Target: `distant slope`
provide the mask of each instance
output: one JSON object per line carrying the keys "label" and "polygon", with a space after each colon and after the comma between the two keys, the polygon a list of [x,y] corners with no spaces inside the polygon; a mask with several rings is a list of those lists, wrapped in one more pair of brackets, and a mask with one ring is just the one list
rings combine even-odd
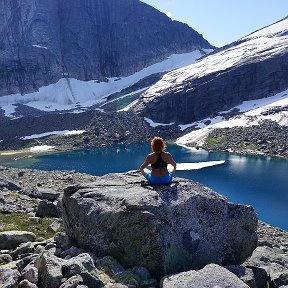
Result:
{"label": "distant slope", "polygon": [[[0,2],[0,95],[23,94],[36,91],[41,87],[57,82],[62,78],[69,78],[86,81],[91,80],[105,81],[106,78],[121,77],[128,76],[148,66],[162,61],[171,54],[186,53],[199,49],[212,48],[210,44],[198,33],[187,25],[179,22],[173,21],[163,13],[158,11],[152,7],[137,0],[52,0],[46,1],[24,0],[8,0]],[[61,93],[57,97],[62,98]]]}
{"label": "distant slope", "polygon": [[168,123],[172,122],[189,123],[208,117],[213,117],[217,112],[229,109],[240,104],[243,101],[257,99],[274,95],[288,88],[288,19],[286,18],[277,23],[251,34],[211,53],[194,64],[171,72],[167,74],[158,82],[141,96],[140,102],[136,105],[135,110],[155,122]]}
{"label": "distant slope", "polygon": [[[116,77],[108,78],[104,81],[95,81],[97,80],[84,81],[73,78],[63,78],[55,83],[39,88],[39,91],[25,94],[17,93],[0,97],[0,118],[1,117],[17,118],[23,116],[36,116],[51,112],[63,113],[68,112],[78,113],[91,109],[105,109],[113,104],[115,110],[128,109],[131,102],[133,102],[135,97],[138,99],[139,93],[145,91],[153,84],[159,80],[164,73],[180,67],[184,67],[194,62],[210,50],[202,49],[187,53],[170,55],[167,59],[149,66],[133,74],[126,77]],[[118,105],[121,101],[121,106]]]}

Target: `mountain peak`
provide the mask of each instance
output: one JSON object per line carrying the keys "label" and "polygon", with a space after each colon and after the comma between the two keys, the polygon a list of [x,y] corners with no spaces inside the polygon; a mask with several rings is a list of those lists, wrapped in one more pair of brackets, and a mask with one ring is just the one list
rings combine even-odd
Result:
{"label": "mountain peak", "polygon": [[212,47],[201,35],[185,24],[173,21],[163,13],[138,0],[77,0],[73,1],[63,0],[37,1],[32,0],[22,1],[7,0],[7,5],[0,7],[0,14],[4,16],[0,21],[1,52],[0,57],[0,68],[3,72],[0,76],[0,95],[7,95],[20,92],[22,94],[37,90],[41,87],[58,81],[62,76],[82,80],[96,80],[103,81],[107,77],[118,77],[130,75],[150,65],[160,61],[172,54],[188,52],[198,49]]}

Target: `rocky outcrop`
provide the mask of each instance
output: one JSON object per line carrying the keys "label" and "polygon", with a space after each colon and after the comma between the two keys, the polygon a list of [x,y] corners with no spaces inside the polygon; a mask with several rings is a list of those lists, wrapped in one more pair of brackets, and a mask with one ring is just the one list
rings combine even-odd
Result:
{"label": "rocky outcrop", "polygon": [[55,82],[61,78],[66,77],[84,80],[98,79],[103,80],[107,77],[129,75],[172,54],[190,51],[200,48],[211,48],[210,44],[199,34],[187,25],[174,21],[150,6],[137,0],[105,0],[87,1],[76,0],[72,2],[67,0],[36,1],[9,0],[0,3],[0,61],[0,95],[7,95],[20,92],[36,91],[39,87]]}
{"label": "rocky outcrop", "polygon": [[287,35],[288,27],[288,19],[286,18],[279,23],[243,38],[211,53],[201,59],[196,63],[181,69],[175,70],[167,74],[157,83],[141,95],[141,100],[134,109],[156,122],[165,123],[177,122],[190,123],[208,117],[214,117],[217,112],[228,110],[238,105],[245,100],[253,100],[274,95],[288,88],[288,74],[283,72],[288,70],[288,39]]}
{"label": "rocky outcrop", "polygon": [[282,126],[272,121],[264,121],[259,125],[255,125],[247,127],[239,127],[215,129],[211,132],[206,139],[202,148],[209,150],[215,150],[245,152],[259,153],[282,156],[288,158],[288,148],[287,144],[288,134],[288,126]]}
{"label": "rocky outcrop", "polygon": [[208,263],[228,264],[240,264],[248,258],[256,247],[257,239],[256,231],[257,227],[257,217],[252,207],[228,203],[225,198],[198,183],[182,179],[176,179],[173,184],[166,186],[153,187],[146,184],[139,172],[124,174],[112,174],[101,177],[95,183],[69,187],[65,190],[63,198],[63,217],[66,230],[69,236],[73,238],[80,247],[92,251],[98,256],[110,255],[115,257],[124,265],[130,267],[137,265],[146,267],[156,277],[184,270],[202,268]]}

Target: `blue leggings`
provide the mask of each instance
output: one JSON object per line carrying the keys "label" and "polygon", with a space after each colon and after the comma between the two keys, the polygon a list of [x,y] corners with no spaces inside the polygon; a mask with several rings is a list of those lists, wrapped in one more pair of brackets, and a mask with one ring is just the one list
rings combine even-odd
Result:
{"label": "blue leggings", "polygon": [[172,173],[169,172],[167,176],[156,177],[151,175],[151,173],[147,173],[146,176],[146,178],[150,184],[166,184],[171,183],[171,182],[173,178],[173,177]]}

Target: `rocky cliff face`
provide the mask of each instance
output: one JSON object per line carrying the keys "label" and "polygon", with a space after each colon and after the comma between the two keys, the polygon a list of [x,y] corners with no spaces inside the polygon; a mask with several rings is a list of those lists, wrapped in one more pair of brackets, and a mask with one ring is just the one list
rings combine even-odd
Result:
{"label": "rocky cliff face", "polygon": [[41,86],[53,83],[63,77],[69,77],[84,80],[98,79],[102,81],[106,77],[128,75],[156,62],[173,53],[185,52],[203,48],[211,48],[210,44],[199,34],[187,25],[172,20],[164,14],[149,6],[137,0],[97,0],[93,1],[43,0],[4,0],[0,4],[0,95],[7,95],[20,92],[24,93],[37,90]]}
{"label": "rocky cliff face", "polygon": [[241,103],[242,101],[256,99],[271,96],[288,88],[288,74],[284,71],[288,71],[288,17],[279,22],[256,32],[229,45],[211,53],[196,63],[184,68],[173,71],[167,74],[157,83],[143,94],[142,98],[136,109],[155,122],[170,123],[173,121],[185,123],[190,123],[208,117],[215,116],[216,112],[227,110]]}

